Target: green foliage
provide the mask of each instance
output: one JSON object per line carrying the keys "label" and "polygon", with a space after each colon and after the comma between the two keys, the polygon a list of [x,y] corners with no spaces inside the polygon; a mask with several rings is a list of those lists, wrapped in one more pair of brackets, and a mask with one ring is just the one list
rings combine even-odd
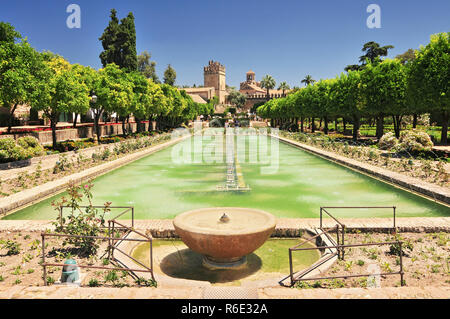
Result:
{"label": "green foliage", "polygon": [[[245,105],[246,101],[246,96],[240,92],[238,91],[232,90],[227,97],[228,102],[234,105],[238,108],[241,108]],[[228,111],[224,112],[227,113],[227,112]],[[233,113],[231,114],[236,114],[234,113]]]}
{"label": "green foliage", "polygon": [[155,66],[156,68],[156,62],[150,61],[151,55],[148,51],[144,51],[142,54],[138,55],[137,60],[138,58],[138,72],[139,72],[144,75],[147,79],[151,79],[155,83],[159,83],[159,79],[156,73]]}
{"label": "green foliage", "polygon": [[431,151],[434,146],[429,135],[423,131],[413,130],[408,131],[403,131],[400,136],[399,144],[396,148],[398,152],[412,152]]}
{"label": "green foliage", "polygon": [[11,24],[3,22],[0,22],[0,42],[13,43],[17,40],[15,39],[20,39],[21,37],[20,33],[16,31],[14,27]]}
{"label": "green foliage", "polygon": [[155,280],[151,279],[146,279],[142,277],[138,277],[140,278],[136,279],[136,284],[141,285],[139,286],[152,287],[157,288],[157,282]]}
{"label": "green foliage", "polygon": [[100,54],[100,58],[103,65],[105,67],[109,64],[113,63],[128,71],[136,71],[138,67],[138,61],[136,47],[136,34],[134,18],[133,14],[130,12],[127,17],[124,18],[119,22],[116,9],[112,9],[109,24],[102,35],[99,39],[102,43],[104,51]]}
{"label": "green foliage", "polygon": [[111,270],[107,272],[105,276],[105,280],[106,282],[110,282],[114,283],[119,280],[119,278],[116,271],[115,270]]}
{"label": "green foliage", "polygon": [[269,91],[270,89],[274,89],[276,85],[276,82],[272,76],[268,75],[267,75],[265,76],[264,76],[260,83],[261,87],[266,89],[267,91],[267,95],[269,95]]}
{"label": "green foliage", "polygon": [[379,149],[384,150],[390,150],[395,148],[398,144],[398,139],[396,138],[394,133],[390,132],[384,134],[382,138],[380,140],[378,144]]}
{"label": "green foliage", "polygon": [[79,74],[73,70],[73,66],[62,57],[47,52],[43,54],[45,69],[42,73],[35,89],[31,100],[31,104],[34,109],[39,111],[43,111],[44,115],[50,120],[52,131],[53,147],[57,145],[56,134],[56,127],[61,113],[79,110],[81,108],[85,110],[89,109],[89,89],[86,84],[80,80]]}
{"label": "green foliage", "polygon": [[97,279],[93,278],[91,280],[90,278],[89,284],[88,282],[89,287],[98,287],[99,285],[99,283]]}
{"label": "green foliage", "polygon": [[[413,246],[412,242],[408,240],[403,240],[402,243],[402,250],[400,250],[400,244],[398,243],[393,244],[389,246],[389,254],[397,256],[403,255],[401,256],[407,256],[410,254],[407,252],[412,252],[414,247]],[[397,240],[402,240],[402,238],[401,237],[397,235],[397,236],[393,237]]]}
{"label": "green foliage", "polygon": [[450,32],[432,35],[428,45],[419,49],[416,53],[416,59],[408,66],[408,101],[411,105],[413,111],[418,114],[434,112],[438,112],[443,120],[441,136],[441,142],[447,143],[448,120],[450,111],[450,72],[447,71],[450,69]]}
{"label": "green foliage", "polygon": [[17,255],[20,254],[21,249],[20,248],[20,244],[14,241],[10,240],[5,240],[7,241],[0,241],[0,242],[2,249],[8,250],[7,251],[6,255],[9,256]]}
{"label": "green foliage", "polygon": [[176,72],[170,64],[169,64],[167,68],[164,73],[164,77],[163,79],[165,84],[167,84],[171,86],[173,86],[175,85],[176,77]]}
{"label": "green foliage", "polygon": [[[95,255],[99,247],[98,239],[88,238],[82,236],[91,236],[95,237],[100,235],[105,224],[105,214],[110,211],[110,207],[111,203],[105,203],[103,208],[100,211],[92,206],[92,193],[93,183],[78,186],[71,182],[67,190],[69,197],[68,199],[63,198],[58,202],[53,202],[52,205],[58,213],[61,211],[62,207],[70,207],[70,213],[68,217],[62,216],[62,218],[58,217],[57,221],[53,223],[58,233],[70,235],[80,236],[82,237],[71,238],[65,238],[63,245],[71,245],[78,249],[77,253],[82,256],[90,256]],[[80,205],[84,198],[89,203],[83,209]]]}
{"label": "green foliage", "polygon": [[[288,121],[297,123],[298,118],[322,118],[326,124],[330,119],[343,118],[353,126],[353,138],[356,142],[358,137],[361,119],[377,119],[377,129],[376,136],[381,139],[384,128],[383,122],[386,117],[392,117],[396,137],[400,138],[402,120],[404,116],[414,114],[419,115],[431,112],[438,112],[445,123],[442,128],[442,142],[445,143],[447,135],[447,123],[449,115],[449,71],[449,33],[443,33],[432,37],[430,44],[418,51],[417,58],[405,63],[400,59],[383,61],[379,58],[386,55],[390,46],[380,47],[377,43],[371,42],[367,43],[364,48],[367,54],[360,58],[364,67],[359,66],[332,80],[322,80],[312,85],[313,81],[312,77],[305,78],[302,82],[308,86],[294,91],[286,97],[272,100],[257,108],[257,114],[261,117],[272,120],[271,123],[281,127]],[[327,133],[327,123],[323,132]],[[385,146],[390,147],[391,142]]]}

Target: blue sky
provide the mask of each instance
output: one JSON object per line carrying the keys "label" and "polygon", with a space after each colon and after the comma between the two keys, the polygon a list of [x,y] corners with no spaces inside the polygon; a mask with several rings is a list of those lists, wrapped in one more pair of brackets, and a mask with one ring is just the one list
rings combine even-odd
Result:
{"label": "blue sky", "polygon": [[[177,85],[203,84],[203,67],[211,59],[219,61],[227,67],[227,85],[236,86],[245,79],[245,73],[251,68],[259,81],[266,73],[272,75],[277,82],[286,81],[292,86],[300,86],[300,80],[308,73],[316,79],[335,77],[349,64],[357,63],[363,43],[370,41],[376,41],[383,45],[391,44],[395,46],[388,57],[394,57],[410,48],[417,48],[428,43],[430,34],[450,31],[450,0],[430,0],[426,1],[410,0],[372,0],[368,1],[346,0],[286,1],[246,0],[183,0],[160,1],[138,0],[119,1],[111,0],[49,0],[45,1],[25,0],[0,0],[0,20],[12,23],[38,51],[48,50],[62,55],[72,63],[79,63],[97,68],[101,67],[99,56],[102,48],[98,39],[107,25],[111,8],[116,8],[120,19],[133,11],[136,21],[138,54],[146,49],[152,53],[152,60],[157,61],[157,72],[160,78],[169,63],[177,70]],[[72,3],[80,5],[82,12],[82,29],[69,29],[66,25],[66,7]],[[382,29],[369,29],[366,25],[367,14],[366,9],[371,2],[381,6]]]}

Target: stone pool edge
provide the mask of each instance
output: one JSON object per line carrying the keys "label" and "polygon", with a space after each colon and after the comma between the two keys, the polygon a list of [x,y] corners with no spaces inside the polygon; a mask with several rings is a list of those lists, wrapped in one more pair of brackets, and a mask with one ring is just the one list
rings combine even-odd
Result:
{"label": "stone pool edge", "polygon": [[369,164],[363,163],[353,159],[347,158],[343,156],[326,151],[301,143],[282,137],[274,135],[270,135],[271,137],[276,138],[285,143],[326,159],[346,167],[368,175],[373,178],[377,178],[385,182],[401,188],[407,191],[412,192],[431,200],[436,201],[447,206],[450,205],[450,191],[443,187],[432,184],[413,177],[407,176]]}
{"label": "stone pool edge", "polygon": [[185,139],[191,137],[191,134],[160,144],[148,148],[125,156],[115,160],[96,166],[90,168],[80,172],[66,176],[54,181],[25,190],[7,197],[0,200],[0,220],[5,217],[31,205],[33,205],[45,199],[55,195],[65,190],[69,182],[73,181],[76,183],[80,183],[87,180],[98,177],[147,156],[178,143]]}

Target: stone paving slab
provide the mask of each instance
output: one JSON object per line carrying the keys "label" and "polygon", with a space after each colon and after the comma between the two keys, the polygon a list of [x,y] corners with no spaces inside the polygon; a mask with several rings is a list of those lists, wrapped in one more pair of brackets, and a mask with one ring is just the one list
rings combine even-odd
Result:
{"label": "stone paving slab", "polygon": [[41,287],[26,287],[22,286],[6,287],[0,286],[0,299],[432,299],[450,299],[450,287],[396,287],[374,288],[352,288],[330,289],[306,289],[276,288],[252,289],[233,287],[225,287],[203,288],[194,287],[186,288],[148,288],[144,287],[120,288],[96,288],[59,286]]}
{"label": "stone paving slab", "polygon": [[[450,217],[414,217],[410,218],[397,218],[397,227],[400,232],[450,232]],[[296,219],[288,218],[278,218],[274,237],[298,237],[303,230],[311,230],[319,227],[319,218]],[[349,231],[357,229],[363,231],[381,231],[390,229],[393,225],[393,218],[372,218],[358,219],[354,218],[348,219],[344,218],[340,220],[346,227]],[[166,220],[135,220],[135,228],[142,231],[148,231],[156,238],[177,238],[172,220],[168,219]],[[22,231],[39,232],[54,228],[51,221],[34,221],[28,220],[24,221],[6,220],[0,220],[0,232],[11,231]],[[323,226],[326,228],[332,228],[337,224],[330,219],[324,219]],[[130,221],[120,221],[128,225]]]}
{"label": "stone paving slab", "polygon": [[278,288],[267,288],[258,290],[259,299],[450,299],[450,287],[386,287],[384,288],[351,288],[329,289],[300,289]]}
{"label": "stone paving slab", "polygon": [[234,287],[210,287],[204,289],[203,294],[203,299],[258,299],[258,292],[256,288]]}
{"label": "stone paving slab", "polygon": [[39,287],[32,287],[16,286],[9,288],[0,286],[0,299],[202,299],[203,295],[203,289],[194,287],[186,288],[151,288],[143,287],[121,288],[107,288],[103,287],[99,288],[77,287],[61,286]]}
{"label": "stone paving slab", "polygon": [[389,183],[394,184],[411,191],[424,195],[428,197],[445,203],[450,205],[450,189],[445,187],[426,182],[420,179],[395,172],[376,166],[362,162],[327,151],[301,143],[292,140],[287,138],[272,135],[272,137],[277,138],[283,142],[320,156],[337,163],[381,179]]}

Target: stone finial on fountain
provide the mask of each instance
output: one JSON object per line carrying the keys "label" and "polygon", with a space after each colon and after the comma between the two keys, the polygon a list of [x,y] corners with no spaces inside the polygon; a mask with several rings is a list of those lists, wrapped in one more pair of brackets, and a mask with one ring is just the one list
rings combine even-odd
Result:
{"label": "stone finial on fountain", "polygon": [[220,217],[220,222],[223,223],[227,223],[231,220],[230,219],[226,213],[225,212],[221,218]]}

